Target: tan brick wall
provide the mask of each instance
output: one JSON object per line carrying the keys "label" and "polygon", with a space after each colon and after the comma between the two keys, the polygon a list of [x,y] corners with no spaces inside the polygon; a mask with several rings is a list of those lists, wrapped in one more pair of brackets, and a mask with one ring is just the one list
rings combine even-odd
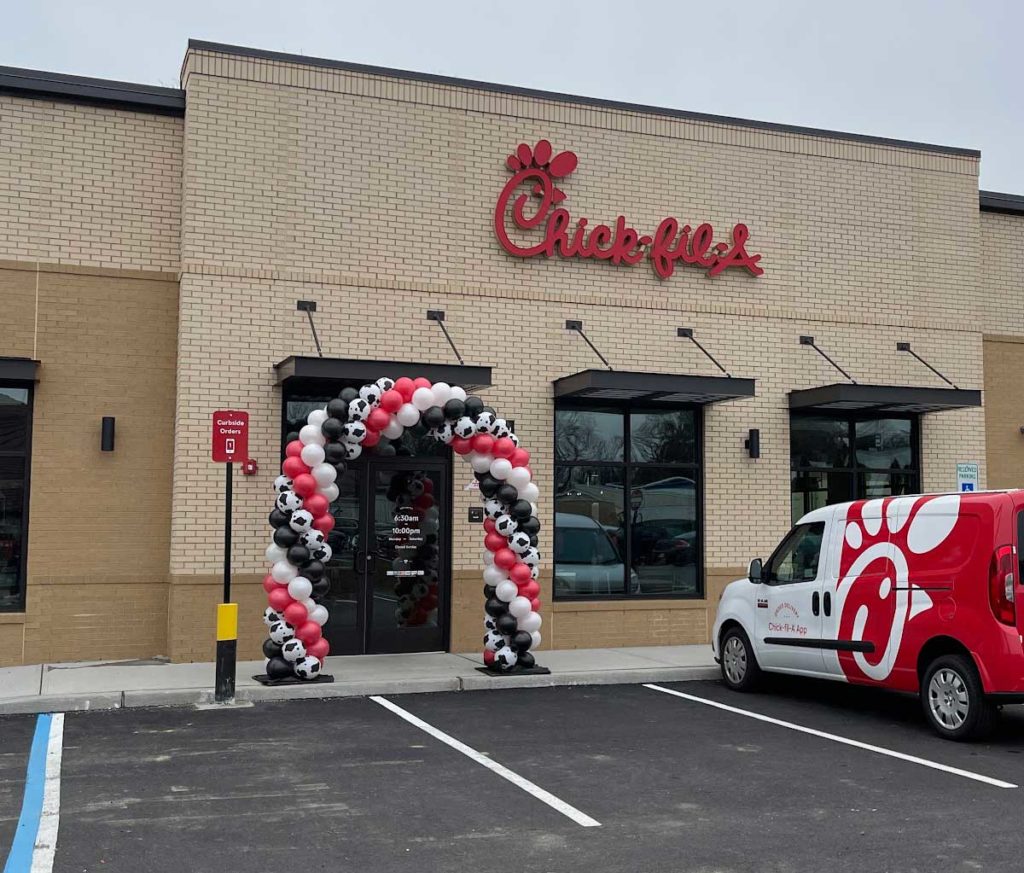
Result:
{"label": "tan brick wall", "polygon": [[0,95],[0,258],[107,267],[176,270],[179,262],[180,200],[183,119],[114,109]]}
{"label": "tan brick wall", "polygon": [[1024,488],[1024,434],[1020,431],[1024,424],[1024,398],[1021,391],[1021,378],[1024,373],[1024,337],[1000,336],[986,336],[984,340],[986,453],[989,467],[988,484],[994,488]]}
{"label": "tan brick wall", "polygon": [[[198,521],[222,474],[205,460],[209,412],[223,404],[246,407],[252,414],[251,453],[264,464],[260,476],[238,483],[236,563],[255,578],[263,568],[269,490],[278,449],[280,402],[272,365],[291,354],[313,353],[307,324],[293,309],[299,297],[318,300],[317,320],[326,356],[452,362],[451,352],[424,310],[440,307],[467,362],[492,366],[495,384],[484,395],[502,414],[515,419],[541,488],[542,549],[551,529],[552,379],[599,364],[579,338],[563,331],[565,318],[583,318],[588,334],[618,369],[717,374],[711,364],[674,332],[686,325],[737,375],[758,378],[756,398],[709,408],[705,420],[707,601],[551,606],[545,566],[545,645],[578,646],[599,638],[616,645],[704,641],[721,587],[755,554],[766,555],[789,524],[788,391],[842,379],[797,338],[809,332],[862,382],[942,386],[942,382],[894,346],[904,340],[965,388],[983,384],[978,259],[977,162],[974,158],[614,111],[204,52],[190,52],[183,71],[189,106],[185,148],[179,381],[171,568],[174,587],[218,571],[220,525]],[[671,213],[686,221],[711,220],[723,235],[737,220],[748,223],[767,274],[707,277],[686,267],[664,282],[644,263],[632,268],[578,260],[514,260],[499,248],[490,223],[495,198],[508,177],[502,161],[519,142],[543,138],[580,154],[580,167],[565,183],[571,214],[609,222],[621,213],[643,232]],[[464,521],[471,496],[459,488],[471,474],[456,462],[452,647],[477,649],[480,632],[479,528]],[[933,489],[954,487],[956,460],[984,460],[984,413],[970,409],[924,419],[924,486]],[[762,459],[747,459],[742,440],[751,426],[762,430]],[[245,337],[241,351],[224,353],[224,338]],[[515,363],[522,349],[530,356],[525,369]]]}

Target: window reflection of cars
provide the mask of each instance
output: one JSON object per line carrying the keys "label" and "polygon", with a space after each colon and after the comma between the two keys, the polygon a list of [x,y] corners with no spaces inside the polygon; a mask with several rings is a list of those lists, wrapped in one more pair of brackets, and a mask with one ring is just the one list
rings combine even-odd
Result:
{"label": "window reflection of cars", "polygon": [[[554,554],[555,562],[554,585],[556,595],[617,594],[621,592],[625,569],[625,564],[619,547],[607,529],[590,517],[576,513],[557,512]],[[638,580],[635,572],[631,572],[631,589],[635,590]]]}

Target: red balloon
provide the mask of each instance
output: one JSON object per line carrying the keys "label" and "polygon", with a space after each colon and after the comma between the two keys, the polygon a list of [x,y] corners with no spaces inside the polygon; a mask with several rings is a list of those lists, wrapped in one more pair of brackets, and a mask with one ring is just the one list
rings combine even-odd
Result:
{"label": "red balloon", "polygon": [[540,587],[536,580],[530,579],[527,583],[519,587],[518,590],[518,594],[532,600],[538,597],[540,592]]}
{"label": "red balloon", "polygon": [[472,451],[472,444],[471,440],[458,437],[454,437],[451,443],[452,448],[455,453],[461,455],[465,455]]}
{"label": "red balloon", "polygon": [[336,523],[334,517],[328,513],[326,513],[315,518],[312,527],[320,531],[327,536],[334,528]]}
{"label": "red balloon", "polygon": [[541,600],[537,597],[531,598],[531,608],[533,612],[540,612],[542,607]]}
{"label": "red balloon", "polygon": [[306,648],[307,655],[311,655],[322,662],[326,658],[329,653],[330,647],[326,638],[321,637],[320,639],[309,645]]}
{"label": "red balloon", "polygon": [[495,565],[503,569],[509,570],[516,564],[517,558],[514,552],[510,548],[504,547],[495,552]]}
{"label": "red balloon", "polygon": [[390,413],[379,407],[371,411],[365,422],[368,428],[373,431],[380,431],[387,427],[390,422]]}
{"label": "red balloon", "polygon": [[404,403],[403,395],[399,390],[391,389],[382,394],[380,401],[380,408],[389,413],[396,413]]}
{"label": "red balloon", "polygon": [[329,507],[329,503],[326,497],[320,494],[313,494],[304,500],[303,508],[307,510],[316,518],[323,515],[328,512]]}
{"label": "red balloon", "polygon": [[530,457],[530,453],[526,450],[522,448],[515,448],[509,459],[514,467],[519,466],[525,466],[529,463]]}
{"label": "red balloon", "polygon": [[486,549],[492,552],[497,552],[503,549],[507,550],[508,543],[507,538],[496,532],[488,532],[485,537],[484,544]]}
{"label": "red balloon", "polygon": [[427,477],[423,482],[424,491],[427,493],[432,493],[434,488],[433,481]]}
{"label": "red balloon", "polygon": [[432,384],[429,380],[423,377],[417,377],[413,382],[415,388],[431,388]]}
{"label": "red balloon", "polygon": [[300,440],[293,440],[286,445],[286,457],[298,457],[301,453],[303,446]]}
{"label": "red balloon", "polygon": [[278,587],[278,584],[271,575],[266,575],[262,581],[263,588],[268,595]]}
{"label": "red balloon", "polygon": [[436,595],[429,594],[420,600],[423,607],[428,613],[437,607],[439,602]]}
{"label": "red balloon", "polygon": [[494,438],[488,434],[479,434],[472,438],[472,446],[473,450],[480,454],[487,455],[492,453],[495,443]]}
{"label": "red balloon", "polygon": [[304,498],[307,498],[316,493],[317,486],[316,480],[308,473],[303,473],[294,477],[293,482],[293,489],[295,493]]}
{"label": "red balloon", "polygon": [[485,665],[489,666],[494,663],[495,657],[495,652],[485,649],[483,652],[483,661]]}
{"label": "red balloon", "polygon": [[380,442],[381,436],[380,431],[370,430],[368,429],[364,438],[361,444],[364,448],[369,448],[375,446]]}
{"label": "red balloon", "polygon": [[491,533],[495,532],[495,520],[489,517],[485,517],[483,523],[483,527],[486,533]]}
{"label": "red balloon", "polygon": [[322,631],[320,626],[315,622],[307,620],[296,629],[295,636],[307,645],[312,644],[322,638]]}
{"label": "red balloon", "polygon": [[434,505],[434,498],[430,495],[425,493],[414,499],[412,504],[415,508],[423,510],[427,509]]}
{"label": "red balloon", "polygon": [[403,402],[409,402],[416,387],[413,381],[407,377],[402,377],[395,381],[394,390],[398,392],[402,398]]}
{"label": "red balloon", "polygon": [[291,456],[285,458],[282,464],[282,471],[285,475],[294,480],[297,477],[309,472],[309,467],[299,457]]}
{"label": "red balloon", "polygon": [[516,450],[515,445],[509,437],[501,437],[494,441],[492,452],[496,458],[510,458]]}
{"label": "red balloon", "polygon": [[518,563],[513,566],[509,572],[510,579],[518,585],[523,584],[532,579],[531,574],[530,567],[524,563]]}
{"label": "red balloon", "polygon": [[305,623],[308,619],[308,613],[306,607],[301,603],[294,601],[286,607],[283,613],[285,620],[294,627],[298,627]]}
{"label": "red balloon", "polygon": [[278,612],[283,612],[290,604],[294,602],[287,590],[287,586],[282,586],[278,585],[274,591],[269,592],[268,597],[268,602],[271,608]]}

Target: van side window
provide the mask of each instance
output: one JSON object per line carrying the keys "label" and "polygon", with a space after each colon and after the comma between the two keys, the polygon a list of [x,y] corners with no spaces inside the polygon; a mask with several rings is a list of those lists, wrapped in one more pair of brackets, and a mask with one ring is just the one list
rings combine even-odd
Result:
{"label": "van side window", "polygon": [[765,581],[769,584],[789,584],[806,581],[812,581],[817,578],[820,554],[824,531],[824,522],[799,525],[792,530],[770,559],[765,576]]}
{"label": "van side window", "polygon": [[1018,562],[1017,584],[1024,582],[1024,509],[1018,511],[1017,520],[1017,542],[1016,546],[1017,550]]}

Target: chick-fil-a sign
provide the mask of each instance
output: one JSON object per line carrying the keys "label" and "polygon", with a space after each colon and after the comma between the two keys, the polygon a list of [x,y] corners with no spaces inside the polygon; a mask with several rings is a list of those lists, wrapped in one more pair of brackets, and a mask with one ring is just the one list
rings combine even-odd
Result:
{"label": "chick-fil-a sign", "polygon": [[[576,154],[567,150],[555,155],[548,140],[541,140],[532,148],[524,142],[507,158],[506,165],[513,175],[499,195],[494,212],[494,230],[503,248],[512,255],[526,258],[541,255],[601,259],[617,264],[635,265],[647,256],[659,277],[668,278],[673,274],[677,262],[705,269],[712,278],[731,268],[742,268],[757,277],[765,271],[758,265],[761,255],[747,253],[748,227],[740,222],[733,226],[730,241],[714,242],[715,232],[711,224],[703,223],[694,228],[671,217],[663,219],[653,233],[643,235],[627,224],[625,216],[618,216],[613,227],[600,223],[591,228],[587,218],[573,219],[568,210],[559,205],[567,198],[554,182],[571,174],[579,163]],[[511,237],[509,231],[515,228],[525,232],[543,229],[543,236],[533,245],[522,245]]]}

